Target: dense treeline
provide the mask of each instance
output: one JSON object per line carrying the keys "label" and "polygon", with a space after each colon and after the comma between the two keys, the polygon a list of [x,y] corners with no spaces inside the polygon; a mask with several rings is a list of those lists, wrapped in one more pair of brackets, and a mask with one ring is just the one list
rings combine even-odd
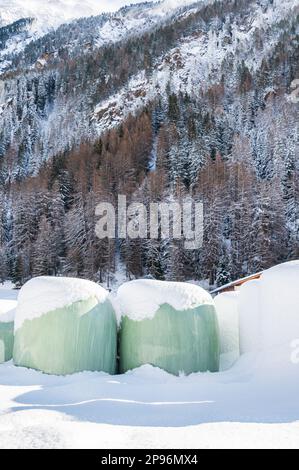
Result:
{"label": "dense treeline", "polygon": [[[158,279],[179,280],[193,279],[206,280],[212,285],[220,285],[228,281],[299,256],[298,198],[299,194],[299,105],[290,99],[292,81],[299,77],[299,53],[298,16],[275,24],[275,44],[266,55],[270,31],[257,28],[248,47],[237,43],[235,55],[225,55],[219,69],[211,62],[205,81],[189,90],[188,86],[176,88],[170,80],[163,95],[158,94],[132,115],[125,116],[111,129],[99,136],[90,119],[95,106],[103,98],[116,94],[136,71],[143,70],[151,77],[157,56],[167,54],[181,37],[205,33],[215,36],[214,44],[219,43],[219,51],[234,40],[230,25],[243,21],[242,26],[250,28],[248,16],[251,2],[237,2],[215,2],[201,10],[145,34],[142,40],[134,38],[73,59],[66,54],[63,64],[59,57],[44,71],[25,74],[9,79],[5,83],[8,102],[0,130],[1,223],[0,228],[0,275],[2,279],[11,278],[19,285],[31,277],[43,274],[59,274],[81,276],[111,285],[120,273],[128,278],[148,275]],[[96,223],[95,206],[102,201],[116,203],[118,194],[126,195],[129,202],[181,201],[186,195],[204,203],[204,243],[202,249],[186,251],[182,240],[99,240],[94,231]],[[183,65],[178,62],[174,75],[179,75]]]}
{"label": "dense treeline", "polygon": [[[197,113],[196,125],[192,110],[195,105],[186,96],[177,97],[177,102],[171,94],[166,109],[161,109],[161,103],[154,103],[138,117],[131,117],[120,127],[109,132],[93,144],[85,143],[76,150],[60,155],[45,165],[38,175],[23,182],[14,182],[2,196],[2,259],[1,274],[3,278],[11,276],[20,285],[35,274],[61,274],[81,276],[111,284],[114,274],[122,265],[128,277],[148,275],[161,279],[207,279],[212,284],[221,284],[240,276],[266,268],[276,263],[299,256],[298,229],[298,135],[294,136],[289,128],[290,123],[296,126],[297,113],[295,106],[286,120],[271,121],[277,109],[282,109],[286,100],[273,96],[257,118],[263,138],[269,147],[268,154],[274,158],[260,166],[259,160],[255,161],[255,152],[248,137],[228,134],[228,141],[220,139],[221,146],[214,141],[215,148],[203,144],[206,128],[212,125],[205,115],[201,119]],[[170,240],[98,240],[94,231],[96,223],[95,208],[100,201],[111,201],[116,207],[118,194],[127,194],[128,202],[135,201],[147,203],[158,201],[181,200],[187,195],[204,202],[204,245],[200,250],[186,251],[182,242]],[[155,169],[150,171],[153,138],[156,142]],[[173,122],[174,100],[181,116]],[[184,127],[186,109],[188,109],[189,125]]]}

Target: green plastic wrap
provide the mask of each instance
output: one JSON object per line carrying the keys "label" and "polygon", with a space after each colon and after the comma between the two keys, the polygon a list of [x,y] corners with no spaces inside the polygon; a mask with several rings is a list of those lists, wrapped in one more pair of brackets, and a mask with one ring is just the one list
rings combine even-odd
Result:
{"label": "green plastic wrap", "polygon": [[182,373],[188,374],[207,371],[215,372],[219,371],[219,361],[220,353],[218,325],[214,305],[201,305],[196,308],[183,311],[178,311],[168,304],[163,304],[153,318],[136,321],[124,316],[121,323],[120,336],[120,368],[122,373],[145,364],[151,364],[175,375]]}
{"label": "green plastic wrap", "polygon": [[4,323],[0,322],[0,363],[6,362],[12,359],[13,352],[14,336],[14,323],[12,322]]}
{"label": "green plastic wrap", "polygon": [[117,325],[115,313],[109,300],[99,304],[96,298],[76,302],[69,306],[51,311],[37,318],[25,320],[21,327],[16,331],[13,358],[16,365],[39,370],[49,374],[65,375],[83,371],[102,371],[112,374],[116,371]]}

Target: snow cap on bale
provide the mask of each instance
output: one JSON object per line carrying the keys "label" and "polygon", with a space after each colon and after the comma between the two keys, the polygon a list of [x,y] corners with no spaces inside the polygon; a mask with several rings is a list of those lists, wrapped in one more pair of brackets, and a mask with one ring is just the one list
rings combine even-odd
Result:
{"label": "snow cap on bale", "polygon": [[117,324],[114,310],[108,298],[108,292],[93,282],[79,279],[65,278],[40,277],[29,281],[22,289],[19,296],[16,318],[15,338],[13,358],[16,365],[32,368],[49,374],[64,375],[87,370],[115,373],[116,363],[117,331]]}
{"label": "snow cap on bale", "polygon": [[174,310],[183,311],[196,308],[201,305],[214,305],[211,295],[201,287],[190,283],[171,282],[143,279],[132,281],[124,284],[119,288],[117,294],[122,316],[126,316],[133,320],[137,320],[152,319],[155,315],[158,309],[164,304],[170,305]]}
{"label": "snow cap on bale", "polygon": [[218,325],[213,300],[209,293],[198,286],[186,283],[139,280],[124,284],[118,291],[118,299],[121,311],[120,340],[120,369],[122,373],[145,364],[150,364],[175,375],[184,374],[208,370],[212,372],[219,371],[219,338]]}
{"label": "snow cap on bale", "polygon": [[15,331],[20,328],[25,320],[31,320],[39,317],[48,312],[69,306],[76,302],[86,300],[90,298],[96,298],[99,303],[107,301],[108,293],[105,289],[93,282],[86,280],[74,278],[44,276],[31,279],[22,288],[19,294],[18,303],[15,321]]}

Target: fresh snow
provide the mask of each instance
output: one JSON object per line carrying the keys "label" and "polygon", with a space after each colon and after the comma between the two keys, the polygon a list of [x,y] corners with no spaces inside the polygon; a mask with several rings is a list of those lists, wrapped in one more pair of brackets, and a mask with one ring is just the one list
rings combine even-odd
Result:
{"label": "fresh snow", "polygon": [[130,319],[138,321],[145,319],[150,319],[154,317],[158,309],[164,304],[168,304],[178,311],[182,311],[195,308],[203,304],[213,305],[213,300],[209,293],[197,285],[186,283],[157,281],[144,279],[146,280],[137,280],[125,283],[118,289],[117,298],[122,316],[128,316]]}
{"label": "fresh snow", "polygon": [[272,352],[258,355],[250,354],[243,356],[231,370],[215,374],[195,374],[188,377],[175,377],[151,366],[145,366],[124,375],[111,376],[100,373],[82,373],[65,377],[48,376],[34,371],[15,367],[10,362],[0,366],[0,448],[194,448],[241,447],[298,448],[299,436],[299,423],[298,394],[299,390],[298,365],[290,365],[289,351],[277,350],[275,356]]}
{"label": "fresh snow", "polygon": [[102,304],[108,297],[108,291],[91,281],[73,278],[53,277],[49,277],[45,276],[32,279],[23,286],[18,297],[18,302],[15,321],[15,331],[20,328],[25,320],[37,318],[46,313],[60,308],[68,306],[76,302],[88,299],[94,297]]}

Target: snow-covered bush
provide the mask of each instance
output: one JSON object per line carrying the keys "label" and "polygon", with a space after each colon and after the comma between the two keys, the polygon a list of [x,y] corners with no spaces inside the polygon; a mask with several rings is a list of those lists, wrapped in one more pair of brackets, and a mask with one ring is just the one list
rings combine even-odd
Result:
{"label": "snow-covered bush", "polygon": [[264,348],[270,348],[285,344],[290,344],[295,340],[299,340],[299,260],[285,263],[274,267],[264,272],[261,278],[260,284],[261,294],[261,340]]}
{"label": "snow-covered bush", "polygon": [[238,298],[239,321],[240,325],[240,353],[242,354],[250,352],[255,352],[260,348],[261,322],[261,313],[260,300],[261,284],[260,280],[252,280],[242,285],[239,291]]}
{"label": "snow-covered bush", "polygon": [[238,300],[238,291],[233,292],[225,292],[216,296],[214,300],[218,319],[220,336],[220,352],[221,356],[220,367],[222,371],[230,368],[238,358],[240,354],[239,341],[239,323]]}
{"label": "snow-covered bush", "polygon": [[64,375],[86,370],[115,373],[116,362],[117,324],[114,310],[108,298],[108,292],[93,282],[79,279],[47,277],[41,277],[30,280],[21,290],[19,296],[15,322],[15,340],[13,356],[16,365],[37,369],[50,374]]}
{"label": "snow-covered bush", "polygon": [[0,363],[8,361],[12,358],[14,338],[14,325],[15,309],[17,302],[10,300],[1,300],[0,303]]}
{"label": "snow-covered bush", "polygon": [[219,370],[219,336],[217,319],[213,300],[209,293],[198,286],[190,284],[147,280],[137,280],[125,284],[118,289],[118,299],[122,315],[120,329],[120,368],[122,372],[136,368],[144,364],[151,364],[176,375],[181,372],[187,374],[200,371],[208,371],[215,372]]}

